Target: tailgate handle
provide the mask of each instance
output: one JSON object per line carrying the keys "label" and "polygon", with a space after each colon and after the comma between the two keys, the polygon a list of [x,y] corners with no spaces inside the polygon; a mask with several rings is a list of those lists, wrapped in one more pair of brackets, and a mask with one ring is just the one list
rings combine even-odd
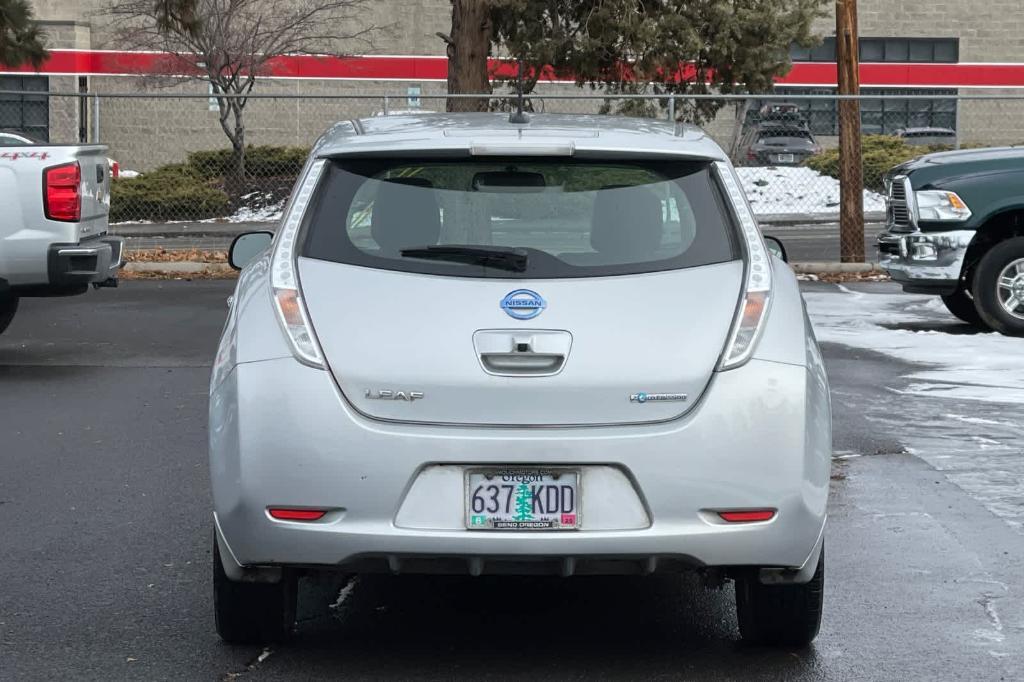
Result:
{"label": "tailgate handle", "polygon": [[509,353],[481,353],[480,358],[486,369],[492,373],[506,375],[548,375],[556,373],[560,370],[565,361],[565,354],[522,352],[511,352]]}

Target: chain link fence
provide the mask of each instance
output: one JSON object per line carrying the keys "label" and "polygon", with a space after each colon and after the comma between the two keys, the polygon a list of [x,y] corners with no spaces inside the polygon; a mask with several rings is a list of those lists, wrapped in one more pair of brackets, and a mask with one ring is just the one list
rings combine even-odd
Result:
{"label": "chain link fence", "polygon": [[[169,244],[167,235],[181,233],[175,246],[226,245],[233,233],[258,225],[273,227],[313,141],[338,120],[444,111],[444,94],[275,95],[250,97],[245,107],[245,153],[234,148],[221,124],[217,99],[199,94],[60,94],[23,90],[1,90],[0,103],[0,153],[15,153],[20,140],[57,143],[102,142],[121,171],[112,191],[111,220],[115,230],[140,235],[134,245]],[[605,97],[601,95],[562,92],[531,94],[526,105],[533,112],[590,114],[623,112],[698,123],[733,159],[756,214],[767,230],[790,233],[797,242],[811,230],[835,232],[833,251],[838,254],[840,98],[829,94],[804,93],[751,97]],[[863,205],[869,243],[884,220],[884,175],[891,167],[927,152],[1024,143],[1024,92],[958,96],[943,94],[870,95],[860,98],[864,182]],[[489,96],[493,110],[508,110],[508,96]]]}

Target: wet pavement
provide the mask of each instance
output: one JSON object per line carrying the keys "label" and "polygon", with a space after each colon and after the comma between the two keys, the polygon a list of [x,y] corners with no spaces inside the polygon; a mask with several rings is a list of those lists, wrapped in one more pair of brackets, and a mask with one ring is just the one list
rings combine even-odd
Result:
{"label": "wet pavement", "polygon": [[[731,588],[708,590],[685,577],[535,579],[377,576],[303,584],[298,634],[292,643],[268,650],[221,645],[214,632],[210,594],[210,508],[205,446],[206,392],[210,364],[232,283],[208,282],[131,282],[77,299],[28,300],[0,345],[0,680],[42,679],[239,680],[318,679],[668,679],[1007,680],[1024,678],[1024,531],[1021,527],[1021,407],[907,392],[915,366],[868,349],[825,344],[833,391],[836,451],[828,544],[826,611],[821,634],[812,648],[796,652],[745,646],[738,641]],[[937,312],[931,334],[964,329]],[[808,284],[807,289],[850,305],[834,287]]]}

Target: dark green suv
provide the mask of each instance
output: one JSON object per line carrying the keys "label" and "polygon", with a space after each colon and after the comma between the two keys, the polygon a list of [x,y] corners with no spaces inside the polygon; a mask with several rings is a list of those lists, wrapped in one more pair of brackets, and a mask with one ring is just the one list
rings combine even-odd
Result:
{"label": "dark green suv", "polygon": [[1024,336],[1024,147],[963,150],[930,154],[892,168],[885,178],[887,194],[887,230],[879,236],[880,263],[907,292],[940,295],[949,311],[968,323],[986,326],[1007,335]]}

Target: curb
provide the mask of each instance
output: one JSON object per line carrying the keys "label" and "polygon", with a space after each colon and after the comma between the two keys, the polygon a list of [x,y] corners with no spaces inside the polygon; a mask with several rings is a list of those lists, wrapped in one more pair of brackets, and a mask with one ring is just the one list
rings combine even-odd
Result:
{"label": "curb", "polygon": [[122,268],[127,272],[184,274],[207,273],[228,274],[236,271],[225,263],[213,263],[182,261],[174,262],[128,262]]}
{"label": "curb", "polygon": [[[185,274],[204,273],[229,274],[236,271],[225,263],[212,263],[185,261],[174,262],[128,262],[123,269],[128,272]],[[886,272],[876,263],[805,262],[790,264],[794,271],[798,274],[827,274],[874,273],[882,274]]]}
{"label": "curb", "polygon": [[885,270],[881,268],[879,264],[875,263],[853,263],[831,262],[804,262],[802,263],[792,263],[791,266],[797,274],[835,274],[868,273],[886,274]]}

